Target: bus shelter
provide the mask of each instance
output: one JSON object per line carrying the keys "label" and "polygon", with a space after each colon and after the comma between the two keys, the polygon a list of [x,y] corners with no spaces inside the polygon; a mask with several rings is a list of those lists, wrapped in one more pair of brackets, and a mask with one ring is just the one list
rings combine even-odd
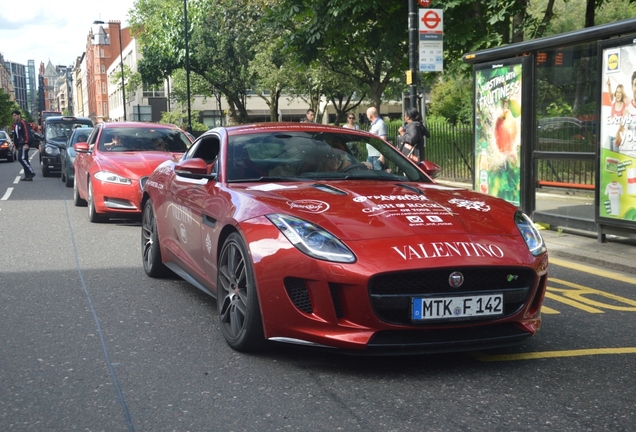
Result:
{"label": "bus shelter", "polygon": [[610,234],[636,238],[636,18],[613,23],[466,54],[462,60],[473,65],[474,102],[474,189],[484,193],[505,199],[521,208],[537,222],[560,227],[596,232],[601,243]]}

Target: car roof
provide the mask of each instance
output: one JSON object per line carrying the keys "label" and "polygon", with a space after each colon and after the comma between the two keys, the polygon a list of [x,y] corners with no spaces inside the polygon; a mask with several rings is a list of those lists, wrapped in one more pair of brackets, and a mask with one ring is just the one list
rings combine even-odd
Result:
{"label": "car roof", "polygon": [[51,122],[67,120],[73,119],[73,121],[88,121],[92,123],[92,121],[90,118],[71,116],[50,116],[45,119],[45,122]]}
{"label": "car roof", "polygon": [[230,135],[248,133],[285,131],[290,132],[294,131],[299,132],[307,131],[318,132],[347,133],[362,134],[367,134],[369,133],[361,130],[348,129],[340,126],[327,125],[315,123],[283,122],[267,122],[265,123],[256,123],[216,128],[216,130],[223,129]]}
{"label": "car roof", "polygon": [[164,129],[181,130],[177,126],[168,124],[158,123],[136,122],[106,122],[98,124],[99,126],[106,129],[117,128],[132,128],[155,129]]}

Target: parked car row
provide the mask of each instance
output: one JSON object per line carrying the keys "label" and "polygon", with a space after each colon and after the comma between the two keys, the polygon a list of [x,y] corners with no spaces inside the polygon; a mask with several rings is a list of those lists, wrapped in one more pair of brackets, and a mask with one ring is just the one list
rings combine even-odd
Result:
{"label": "parked car row", "polygon": [[[535,335],[541,326],[541,308],[547,284],[548,259],[545,244],[530,219],[507,201],[463,189],[437,185],[432,178],[439,167],[426,162],[414,163],[384,139],[370,133],[319,124],[273,123],[215,128],[192,141],[175,126],[133,123],[102,123],[93,127],[85,141],[78,135],[90,130],[79,128],[70,133],[68,144],[59,146],[68,156],[71,142],[76,154],[71,173],[66,160],[62,175],[67,185],[72,175],[75,206],[87,206],[90,222],[103,222],[112,217],[141,216],[141,258],[145,273],[153,279],[175,274],[216,299],[222,335],[231,348],[243,352],[258,350],[270,342],[285,343],[366,355],[429,353],[493,348],[520,342]],[[370,153],[383,155],[387,169],[374,170],[367,160]]]}

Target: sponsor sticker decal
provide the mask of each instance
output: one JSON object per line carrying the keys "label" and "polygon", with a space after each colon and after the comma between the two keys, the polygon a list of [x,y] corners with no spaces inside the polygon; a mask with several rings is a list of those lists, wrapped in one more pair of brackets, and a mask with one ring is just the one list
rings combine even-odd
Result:
{"label": "sponsor sticker decal", "polygon": [[456,198],[448,201],[449,203],[461,208],[465,208],[471,210],[471,209],[483,212],[487,212],[490,211],[490,206],[486,204],[482,201],[474,201],[463,199]]}
{"label": "sponsor sticker decal", "polygon": [[330,208],[329,204],[325,202],[316,200],[298,200],[296,201],[288,201],[287,203],[291,209],[295,209],[301,212],[312,213],[316,214],[325,212]]}

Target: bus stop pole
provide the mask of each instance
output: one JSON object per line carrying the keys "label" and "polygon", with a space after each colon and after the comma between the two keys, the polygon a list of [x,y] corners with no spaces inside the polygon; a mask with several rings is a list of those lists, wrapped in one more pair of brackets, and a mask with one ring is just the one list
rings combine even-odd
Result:
{"label": "bus stop pole", "polygon": [[409,66],[411,78],[411,82],[409,85],[409,105],[412,109],[417,107],[417,82],[419,41],[419,25],[418,21],[419,15],[419,11],[417,7],[417,0],[409,0],[408,8],[409,10],[409,17],[408,21],[409,27]]}

